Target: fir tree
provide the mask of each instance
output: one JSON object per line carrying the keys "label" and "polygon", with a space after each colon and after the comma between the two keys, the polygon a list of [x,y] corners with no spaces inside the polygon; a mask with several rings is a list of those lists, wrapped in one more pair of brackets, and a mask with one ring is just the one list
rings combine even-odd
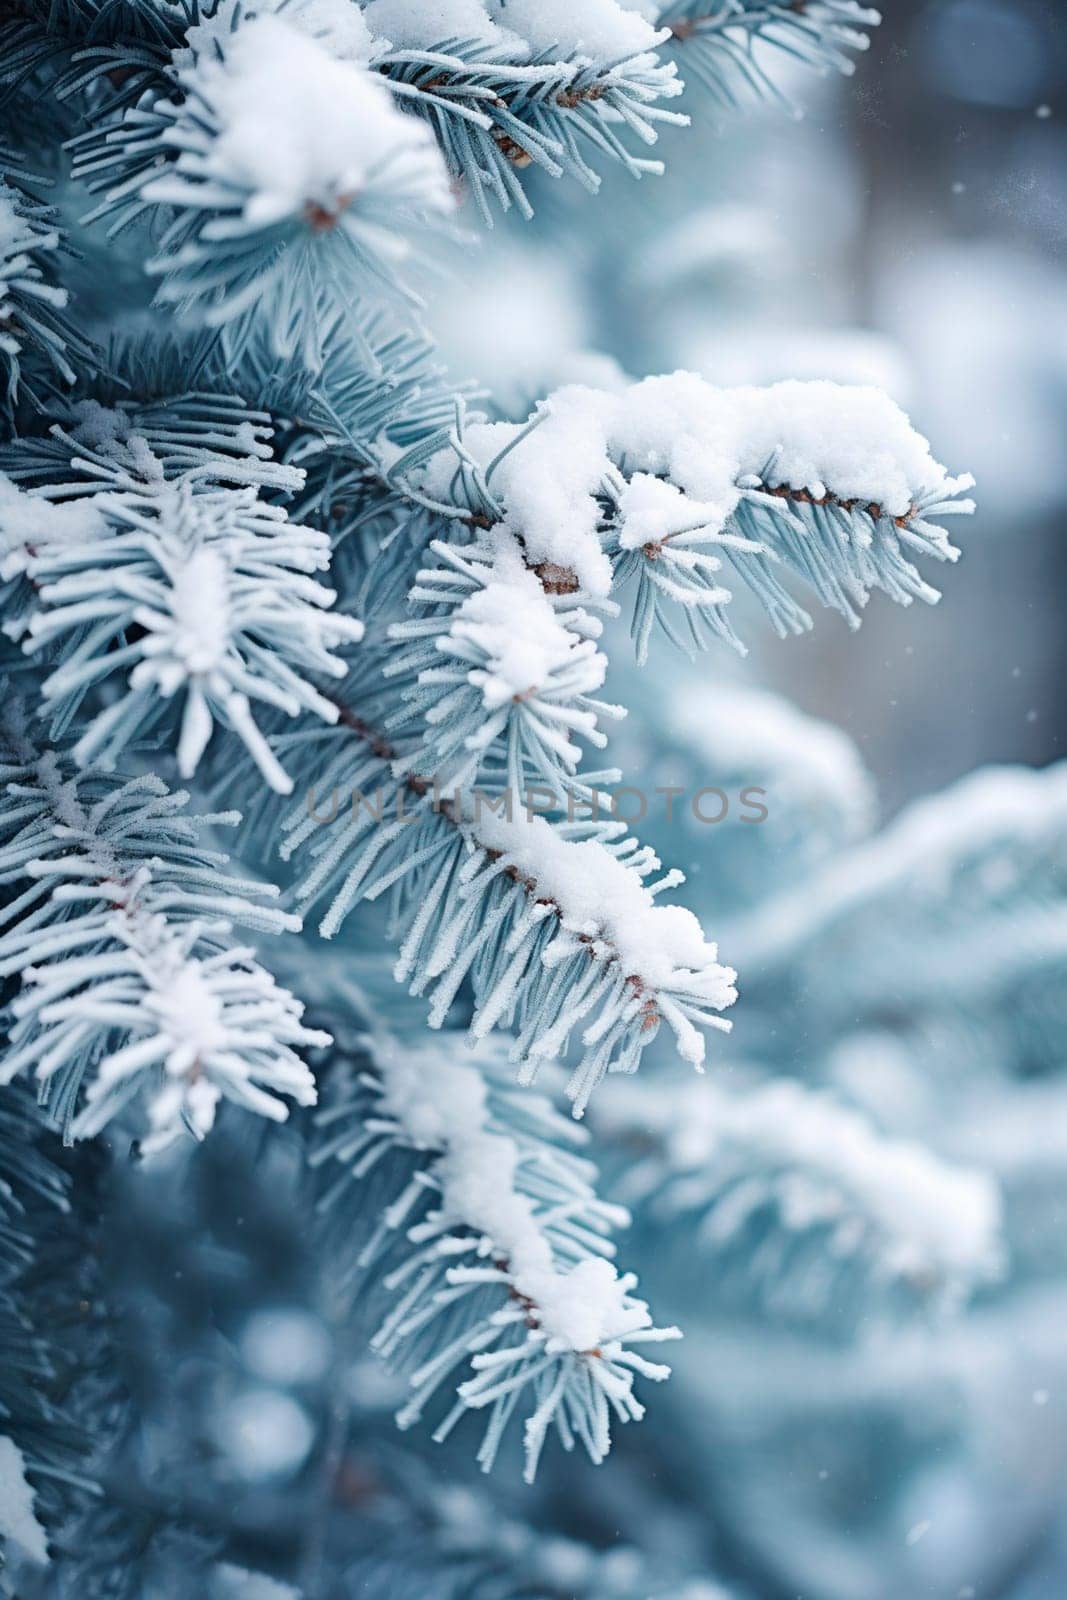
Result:
{"label": "fir tree", "polygon": [[[0,1220],[0,1522],[8,1593],[31,1597],[716,1596],[733,1592],[742,1565],[708,1466],[692,1361],[667,1381],[690,1314],[699,1358],[716,1329],[805,1328],[834,1339],[961,1304],[1004,1272],[1001,1206],[991,1178],[888,1131],[840,1066],[851,1048],[890,1052],[909,1082],[923,1078],[935,1034],[966,1055],[979,991],[1000,1031],[988,1082],[1044,1068],[1062,1049],[1062,776],[992,775],[873,836],[869,783],[846,740],[717,682],[716,651],[744,649],[737,612],[798,634],[816,602],[856,624],[871,594],[932,602],[931,569],[958,556],[942,523],[972,505],[898,408],[877,391],[817,382],[720,391],[688,372],[534,395],[524,418],[443,370],[419,316],[426,269],[444,236],[530,207],[532,173],[594,191],[610,164],[645,179],[665,126],[708,140],[714,117],[748,93],[773,93],[775,52],[847,71],[877,16],[850,0],[567,0],[15,0],[0,16],[0,596],[3,614]],[[604,694],[621,616],[642,674],[680,648],[700,659],[687,714],[617,662],[649,740],[695,751],[710,784],[791,762],[791,811],[704,874],[696,916],[679,898],[670,827],[633,835],[610,798],[623,773],[596,764],[626,710]],[[739,984],[749,1018],[742,1061],[727,1035]]]}

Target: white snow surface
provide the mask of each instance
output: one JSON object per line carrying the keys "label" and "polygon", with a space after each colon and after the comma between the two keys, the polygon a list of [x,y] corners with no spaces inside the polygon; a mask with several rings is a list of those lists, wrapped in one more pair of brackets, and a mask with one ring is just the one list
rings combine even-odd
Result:
{"label": "white snow surface", "polygon": [[527,52],[518,36],[492,19],[481,0],[369,0],[364,9],[366,24],[376,38],[398,49],[429,49],[454,41],[468,41],[512,49],[521,56]]}
{"label": "white snow surface", "polygon": [[8,1437],[0,1435],[0,1537],[17,1545],[25,1556],[38,1565],[46,1565],[49,1559],[45,1532],[36,1517],[33,1491],[26,1478],[24,1458],[17,1445]]}
{"label": "white snow surface", "polygon": [[185,68],[198,56],[211,58],[226,50],[237,28],[261,18],[279,17],[284,23],[321,42],[333,58],[366,64],[375,52],[375,42],[362,12],[351,0],[251,0],[221,0],[210,16],[204,14],[194,26],[186,30],[186,43],[172,57],[175,68]]}
{"label": "white snow surface", "polygon": [[433,1172],[441,1187],[440,1207],[445,1218],[481,1233],[491,1243],[493,1257],[504,1257],[513,1287],[532,1302],[549,1351],[588,1352],[652,1325],[648,1305],[630,1295],[634,1279],[619,1275],[613,1263],[593,1255],[562,1271],[555,1264],[551,1242],[542,1229],[531,1198],[515,1190],[515,1175],[520,1153],[513,1140],[490,1130],[486,1085],[480,1071],[438,1052],[421,1052],[389,1046],[375,1056],[382,1070],[383,1104],[419,1147],[441,1151]]}

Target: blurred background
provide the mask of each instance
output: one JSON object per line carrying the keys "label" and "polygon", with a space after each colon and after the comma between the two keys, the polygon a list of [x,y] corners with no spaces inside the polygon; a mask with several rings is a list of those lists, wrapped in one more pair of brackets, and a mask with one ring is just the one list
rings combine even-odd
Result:
{"label": "blurred background", "polygon": [[608,356],[634,376],[684,366],[726,384],[819,376],[880,385],[901,403],[951,471],[975,473],[980,514],[955,528],[965,556],[955,569],[931,575],[946,596],[936,612],[901,611],[876,596],[857,643],[835,616],[823,616],[807,639],[765,642],[741,674],[785,690],[796,703],[843,726],[859,743],[887,808],[989,761],[1045,762],[1064,752],[1066,649],[1060,599],[1067,575],[1067,437],[1067,29],[1059,0],[894,0],[851,77],[818,78],[780,57],[772,63],[775,81],[803,115],[757,100],[722,118],[717,138],[707,137],[707,98],[697,102],[698,135],[669,129],[660,146],[667,174],[636,185],[625,173],[609,172],[597,200],[529,174],[536,218],[506,220],[460,255],[430,319],[455,365],[483,381],[516,412],[561,379],[601,380]]}

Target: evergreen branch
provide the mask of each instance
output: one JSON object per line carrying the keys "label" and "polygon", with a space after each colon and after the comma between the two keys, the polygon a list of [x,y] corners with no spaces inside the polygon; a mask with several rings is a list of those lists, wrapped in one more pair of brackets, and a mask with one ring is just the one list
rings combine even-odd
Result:
{"label": "evergreen branch", "polygon": [[677,1239],[697,1248],[709,1266],[716,1296],[729,1295],[731,1279],[748,1295],[755,1287],[764,1307],[790,1317],[822,1320],[831,1305],[836,1316],[869,1317],[878,1290],[895,1310],[919,1305],[954,1311],[974,1289],[998,1278],[1004,1266],[999,1195],[985,1173],[946,1166],[920,1145],[882,1138],[859,1114],[800,1084],[777,1080],[738,1096],[703,1081],[697,1090],[683,1083],[652,1096],[641,1084],[616,1084],[597,1106],[598,1131],[614,1141],[621,1168],[619,1193],[639,1216],[638,1238],[663,1265]]}
{"label": "evergreen branch", "polygon": [[[68,1176],[41,1147],[42,1119],[22,1086],[2,1090],[0,1126],[0,1322],[5,1358],[0,1374],[0,1478],[5,1496],[0,1535],[22,1534],[17,1540],[26,1556],[38,1562],[44,1557],[42,1525],[51,1539],[75,1502],[89,1487],[80,1472],[90,1444],[63,1401],[61,1391],[62,1327],[47,1319],[56,1308],[49,1298],[57,1271],[68,1268],[65,1245],[71,1214]],[[68,1293],[76,1297],[80,1285],[68,1277]]]}
{"label": "evergreen branch", "polygon": [[[400,751],[351,709],[342,709],[337,731],[325,738],[313,729],[275,736],[279,754],[303,765],[306,800],[283,820],[282,856],[309,853],[311,862],[294,889],[303,912],[325,900],[320,935],[333,938],[357,904],[390,894],[393,930],[403,937],[395,976],[418,994],[431,993],[430,1026],[441,1027],[463,983],[470,982],[476,1003],[471,1037],[483,1038],[497,1025],[515,1028],[512,1058],[524,1064],[523,1081],[532,1080],[540,1063],[561,1054],[579,1026],[581,1047],[568,1091],[580,1116],[595,1086],[607,1071],[633,1071],[665,1021],[683,1058],[699,1068],[706,1055],[702,1029],[730,1027],[718,1014],[735,1000],[734,973],[720,964],[692,914],[679,906],[658,906],[655,897],[683,880],[676,871],[646,883],[661,867],[656,855],[627,836],[624,823],[572,819],[553,826],[536,814],[536,795],[512,796],[497,779],[473,795],[450,800],[436,783],[413,769]],[[253,825],[267,826],[262,810]]]}
{"label": "evergreen branch", "polygon": [[[278,892],[271,886],[237,880],[224,871],[227,858],[200,847],[194,821],[181,815],[188,799],[149,775],[127,781],[74,773],[61,755],[35,752],[17,711],[9,708],[4,724],[3,780],[9,798],[0,853],[0,881],[10,886],[0,937],[0,978],[21,977],[21,989],[9,1006],[3,1082],[29,1071],[69,1139],[92,1136],[140,1094],[148,1098],[149,1150],[171,1142],[186,1127],[200,1137],[208,1131],[223,1096],[276,1121],[288,1114],[278,1091],[307,1104],[314,1100],[314,1082],[295,1049],[329,1041],[300,1025],[300,1005],[257,963],[251,950],[228,942],[233,923],[274,935],[300,926],[296,919],[262,903]],[[198,820],[205,825],[236,823],[232,813]]]}
{"label": "evergreen branch", "polygon": [[600,622],[568,597],[553,596],[524,561],[517,542],[503,536],[490,543],[459,548],[437,540],[430,546],[437,563],[419,572],[407,599],[417,618],[393,625],[389,636],[403,646],[383,670],[402,692],[406,704],[386,722],[387,732],[419,736],[419,763],[436,774],[444,790],[473,788],[494,745],[501,745],[511,794],[524,796],[531,784],[548,784],[560,808],[566,809],[581,751],[578,737],[602,749],[608,740],[596,725],[598,716],[620,718],[625,709],[594,698],[604,681],[608,660],[596,647]]}
{"label": "evergreen branch", "polygon": [[44,84],[61,101],[89,102],[95,112],[109,118],[121,107],[135,102],[146,87],[162,83],[173,51],[181,47],[187,30],[201,19],[200,0],[169,0],[165,6],[150,0],[20,0],[8,0],[0,27],[0,99],[30,83]]}
{"label": "evergreen branch", "polygon": [[[443,166],[429,131],[397,110],[382,80],[343,53],[344,39],[314,37],[314,16],[299,8],[220,21],[190,33],[186,47],[175,53],[168,92],[147,94],[118,119],[92,128],[72,141],[75,173],[104,198],[89,220],[112,217],[112,233],[147,215],[155,218],[159,247],[146,269],[161,278],[158,301],[196,314],[212,327],[227,325],[230,359],[239,357],[255,323],[268,331],[279,354],[298,354],[308,368],[322,365],[321,331],[306,304],[328,294],[342,307],[360,282],[374,295],[408,295],[395,269],[407,252],[407,235],[441,217],[453,204]],[[329,126],[322,122],[325,106],[331,106]]]}
{"label": "evergreen branch", "polygon": [[[160,409],[139,419],[160,424],[147,436],[130,432],[130,414],[81,405],[76,429],[30,445],[20,463],[24,477],[41,478],[43,465],[70,452],[71,484],[48,482],[26,492],[0,476],[5,519],[3,565],[5,631],[29,652],[43,652],[51,669],[43,685],[44,699],[56,707],[53,733],[63,732],[89,692],[128,668],[128,688],[92,717],[73,750],[78,762],[112,765],[126,746],[172,715],[173,697],[184,693],[177,761],[183,776],[193,775],[218,719],[238,734],[272,788],[289,793],[291,781],[273,757],[251,713],[253,700],[295,715],[303,708],[331,721],[338,713],[310,680],[345,675],[345,663],[334,651],[362,638],[362,624],[329,611],[337,596],[311,576],[330,567],[328,535],[288,522],[285,511],[260,499],[260,485],[299,483],[299,475],[262,460],[266,446],[252,419],[233,425],[233,407],[204,405]],[[246,453],[234,459],[226,449],[235,439]]]}
{"label": "evergreen branch", "polygon": [[415,464],[415,481],[439,502],[465,502],[469,513],[519,540],[528,564],[552,593],[602,600],[614,587],[635,586],[633,628],[640,662],[657,623],[676,643],[702,648],[709,633],[739,645],[725,610],[732,595],[719,580],[726,559],[758,596],[779,633],[800,632],[811,622],[777,578],[777,568],[795,575],[854,626],[873,588],[901,604],[939,598],[904,552],[949,562],[959,555],[935,519],[974,510],[962,494],[974,480],[949,477],[900,410],[878,390],[789,381],[763,389],[718,390],[689,373],[634,384],[619,394],[574,387],[556,392],[525,425],[472,423],[437,456]]}
{"label": "evergreen branch", "polygon": [[401,100],[431,124],[451,172],[467,182],[485,220],[492,222],[491,201],[507,211],[513,204],[527,217],[533,212],[518,174],[535,165],[552,177],[571,176],[595,193],[600,177],[582,154],[582,142],[593,146],[598,155],[621,163],[634,177],[662,172],[662,163],[633,155],[616,129],[621,128],[648,146],[655,142],[660,124],[687,124],[688,118],[655,102],[677,96],[683,88],[672,64],[659,62],[645,50],[606,66],[582,60],[560,60],[550,50],[533,55],[516,40],[511,46],[479,40],[444,40],[427,47],[389,51],[375,62]]}
{"label": "evergreen branch", "polygon": [[733,109],[745,92],[782,98],[760,57],[760,45],[823,72],[853,73],[854,63],[845,52],[866,50],[870,41],[864,29],[879,25],[880,13],[854,0],[711,0],[675,0],[660,14],[659,25],[669,30],[683,69],[692,72],[720,107]]}
{"label": "evergreen branch", "polygon": [[[489,1420],[477,1459],[489,1471],[514,1410],[524,1407],[525,1478],[532,1482],[546,1436],[553,1427],[568,1450],[577,1440],[598,1463],[610,1447],[610,1419],[638,1420],[644,1412],[633,1393],[634,1374],[661,1381],[670,1370],[643,1357],[635,1347],[679,1336],[676,1329],[654,1329],[646,1304],[632,1296],[637,1280],[613,1268],[608,1233],[626,1214],[595,1199],[591,1167],[572,1152],[582,1135],[542,1099],[516,1091],[500,1055],[483,1047],[474,1066],[461,1065],[447,1039],[423,1051],[394,1040],[370,1038],[353,1073],[333,1072],[309,1160],[324,1173],[318,1208],[341,1255],[341,1289],[347,1298],[363,1298],[374,1285],[390,1306],[371,1343],[376,1352],[410,1372],[413,1395],[397,1417],[402,1428],[415,1423],[443,1389],[454,1389],[455,1402],[433,1437],[443,1439],[468,1410],[485,1411]],[[372,1173],[381,1220],[356,1253],[351,1233]]]}
{"label": "evergreen branch", "polygon": [[9,414],[24,395],[39,409],[53,397],[56,375],[63,384],[73,383],[75,375],[71,361],[89,361],[92,349],[67,318],[68,292],[58,281],[64,250],[56,213],[36,198],[31,187],[44,181],[21,168],[16,154],[0,145],[0,404]]}

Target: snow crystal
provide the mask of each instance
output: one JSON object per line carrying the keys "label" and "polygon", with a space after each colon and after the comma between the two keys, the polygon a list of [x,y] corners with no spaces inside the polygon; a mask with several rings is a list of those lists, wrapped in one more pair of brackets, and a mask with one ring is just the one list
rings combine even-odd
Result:
{"label": "snow crystal", "polygon": [[20,1450],[10,1438],[0,1436],[0,1536],[16,1544],[25,1556],[40,1566],[48,1563],[47,1541],[44,1531],[36,1517],[34,1506],[34,1493],[26,1478],[24,1459]]}
{"label": "snow crystal", "polygon": [[310,203],[334,206],[390,172],[418,176],[421,203],[438,210],[451,209],[453,202],[443,162],[429,126],[398,110],[384,83],[352,62],[334,59],[323,44],[278,18],[264,16],[241,26],[228,42],[224,61],[202,60],[197,78],[222,123],[210,157],[210,170],[220,178],[249,190],[244,212],[248,220],[262,227],[302,211]]}

